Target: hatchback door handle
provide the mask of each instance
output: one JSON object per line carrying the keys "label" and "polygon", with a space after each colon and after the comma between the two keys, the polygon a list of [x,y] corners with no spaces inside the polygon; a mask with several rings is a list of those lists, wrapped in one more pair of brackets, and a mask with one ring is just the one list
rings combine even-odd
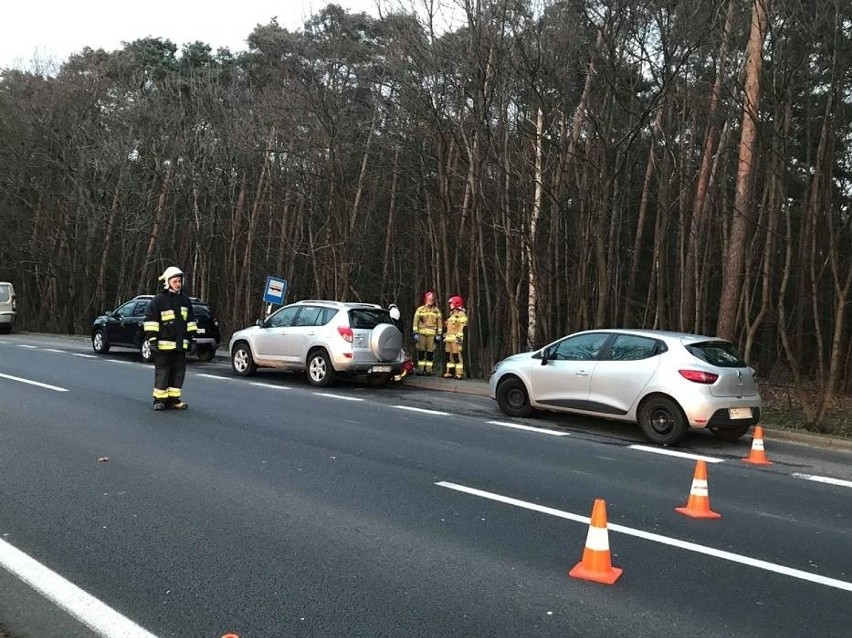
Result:
{"label": "hatchback door handle", "polygon": [[576,376],[589,376],[588,373],[582,370],[576,372]]}

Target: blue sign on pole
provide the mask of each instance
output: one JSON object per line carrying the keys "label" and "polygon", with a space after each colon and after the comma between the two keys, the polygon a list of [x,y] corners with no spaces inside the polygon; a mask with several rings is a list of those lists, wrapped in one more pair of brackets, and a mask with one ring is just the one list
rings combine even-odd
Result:
{"label": "blue sign on pole", "polygon": [[271,276],[268,276],[266,282],[265,290],[263,298],[265,303],[270,304],[283,305],[287,290],[288,284],[287,280]]}

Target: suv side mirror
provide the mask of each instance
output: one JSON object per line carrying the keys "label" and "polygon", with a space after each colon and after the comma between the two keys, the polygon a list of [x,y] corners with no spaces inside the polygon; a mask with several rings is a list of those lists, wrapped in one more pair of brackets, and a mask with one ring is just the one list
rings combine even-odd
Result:
{"label": "suv side mirror", "polygon": [[264,320],[260,319],[258,319],[255,325],[259,327],[263,327],[264,323]]}
{"label": "suv side mirror", "polygon": [[550,352],[548,348],[544,348],[541,352],[541,364],[542,366],[547,365],[548,361],[551,356],[552,353]]}

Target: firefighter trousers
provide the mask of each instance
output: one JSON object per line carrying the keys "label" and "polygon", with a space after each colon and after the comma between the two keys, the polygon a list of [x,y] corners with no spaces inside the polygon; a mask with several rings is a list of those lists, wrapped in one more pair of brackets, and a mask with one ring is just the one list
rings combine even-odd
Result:
{"label": "firefighter trousers", "polygon": [[181,391],[185,376],[186,364],[185,352],[181,350],[159,351],[154,352],[155,374],[153,397],[156,402],[171,403],[179,403],[181,399]]}

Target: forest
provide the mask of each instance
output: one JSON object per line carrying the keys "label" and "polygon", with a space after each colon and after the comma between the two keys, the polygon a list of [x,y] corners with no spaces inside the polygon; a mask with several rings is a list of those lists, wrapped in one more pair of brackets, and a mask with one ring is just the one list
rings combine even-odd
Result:
{"label": "forest", "polygon": [[153,292],[166,265],[184,269],[190,293],[213,304],[226,336],[262,317],[266,275],[288,279],[288,300],[323,298],[398,304],[409,319],[427,290],[435,290],[442,305],[450,295],[463,295],[470,320],[466,354],[471,375],[486,379],[495,361],[574,331],[602,327],[640,327],[718,335],[732,340],[762,378],[786,383],[808,427],[824,421],[839,397],[852,395],[852,4],[847,0],[381,0],[377,16],[348,12],[333,3],[315,12],[300,30],[288,31],[273,19],[246,34],[247,49],[236,53],[201,42],[180,45],[156,36],[126,43],[116,51],[86,48],[51,66],[0,69],[0,280],[14,282],[19,298],[19,324],[23,329],[86,335],[94,317],[137,294]]}

